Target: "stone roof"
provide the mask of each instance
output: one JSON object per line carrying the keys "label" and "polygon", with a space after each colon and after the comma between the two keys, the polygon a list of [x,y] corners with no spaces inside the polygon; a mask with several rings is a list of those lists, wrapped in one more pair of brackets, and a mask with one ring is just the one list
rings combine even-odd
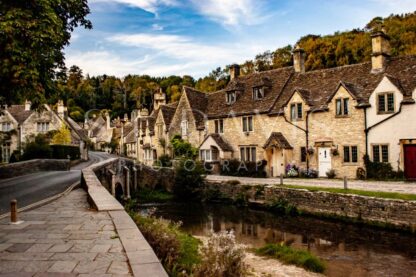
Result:
{"label": "stone roof", "polygon": [[162,112],[163,119],[167,127],[169,127],[174,115],[178,102],[176,102],[169,105],[164,105],[160,107],[160,111]]}
{"label": "stone roof", "polygon": [[7,110],[16,120],[19,124],[21,124],[35,111],[31,110],[27,111],[25,109],[25,105],[12,105],[8,107]]}
{"label": "stone roof", "polygon": [[233,148],[232,147],[221,135],[216,133],[212,133],[205,137],[205,138],[201,144],[200,145],[200,146],[205,143],[205,142],[209,137],[213,138],[213,139],[216,143],[221,149],[222,151],[229,152],[233,152]]}
{"label": "stone roof", "polygon": [[125,142],[128,143],[134,143],[136,142],[135,138],[135,134],[134,130],[131,130],[125,137]]}
{"label": "stone roof", "polygon": [[[208,102],[207,113],[209,118],[226,117],[232,114],[238,115],[251,114],[256,110],[260,113],[265,113],[269,112],[286,83],[293,72],[293,67],[287,67],[283,68],[246,75],[238,77],[230,82],[225,89],[212,93],[208,94]],[[257,100],[253,99],[253,87],[263,87],[265,93],[264,98]],[[226,92],[237,90],[237,98],[235,102],[231,104],[226,104]]]}
{"label": "stone roof", "polygon": [[390,59],[384,72],[380,72],[376,73],[372,72],[370,62],[327,69],[318,70],[301,73],[294,73],[278,98],[270,114],[279,114],[283,112],[283,108],[296,90],[307,91],[307,103],[312,109],[325,107],[330,99],[332,98],[341,83],[357,100],[360,105],[368,104],[370,95],[385,76],[396,86],[400,89],[406,98],[411,97],[412,90],[416,87],[416,56],[405,56]]}
{"label": "stone roof", "polygon": [[281,149],[293,149],[293,148],[281,132],[272,132],[270,136],[266,142],[263,147],[265,149],[272,147],[275,147]]}
{"label": "stone roof", "polygon": [[187,97],[194,116],[194,118],[196,122],[196,127],[199,131],[200,130],[205,128],[205,117],[207,112],[208,100],[208,95],[205,93],[189,87],[184,86],[184,93],[185,93]]}

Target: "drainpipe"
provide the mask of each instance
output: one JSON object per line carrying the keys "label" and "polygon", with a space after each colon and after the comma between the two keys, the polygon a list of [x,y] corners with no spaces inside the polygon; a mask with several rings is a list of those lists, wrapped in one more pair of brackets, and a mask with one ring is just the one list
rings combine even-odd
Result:
{"label": "drainpipe", "polygon": [[365,133],[365,153],[367,157],[368,155],[368,135],[369,131],[367,129],[367,107],[364,107],[363,112],[364,110],[364,115],[365,131],[364,129]]}

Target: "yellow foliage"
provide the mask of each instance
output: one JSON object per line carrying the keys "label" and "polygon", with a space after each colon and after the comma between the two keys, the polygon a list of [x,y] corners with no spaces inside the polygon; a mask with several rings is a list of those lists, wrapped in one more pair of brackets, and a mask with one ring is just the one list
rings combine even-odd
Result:
{"label": "yellow foliage", "polygon": [[71,134],[69,129],[64,125],[59,129],[59,130],[53,137],[51,143],[54,144],[67,145],[71,144]]}

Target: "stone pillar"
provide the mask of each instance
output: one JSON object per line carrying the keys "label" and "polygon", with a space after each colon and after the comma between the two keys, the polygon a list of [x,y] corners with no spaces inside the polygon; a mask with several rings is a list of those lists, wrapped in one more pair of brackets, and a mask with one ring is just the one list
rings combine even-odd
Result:
{"label": "stone pillar", "polygon": [[130,169],[126,166],[124,166],[124,168],[126,171],[125,185],[126,191],[126,198],[129,199],[131,198],[130,191]]}

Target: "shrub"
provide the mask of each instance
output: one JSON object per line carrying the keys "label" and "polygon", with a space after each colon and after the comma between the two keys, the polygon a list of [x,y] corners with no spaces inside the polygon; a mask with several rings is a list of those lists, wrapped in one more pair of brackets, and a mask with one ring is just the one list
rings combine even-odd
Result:
{"label": "shrub", "polygon": [[170,167],[172,166],[172,162],[170,156],[166,154],[162,154],[164,155],[161,155],[157,161],[155,161],[155,165],[157,166],[164,167]]}
{"label": "shrub", "polygon": [[304,178],[317,178],[318,176],[318,171],[313,169],[305,170],[307,169],[300,169],[299,172],[299,177]]}
{"label": "shrub", "polygon": [[22,158],[21,160],[40,159],[48,159],[52,158],[52,149],[49,144],[49,142],[46,135],[40,134],[38,134],[34,139],[33,141],[29,142],[25,145],[23,153]]}
{"label": "shrub", "polygon": [[336,177],[336,173],[334,169],[332,169],[328,171],[327,170],[326,174],[329,179],[334,179]]}
{"label": "shrub", "polygon": [[277,199],[268,206],[269,209],[276,213],[284,215],[290,215],[294,216],[299,214],[299,212],[295,206],[291,204],[286,200],[282,199]]}
{"label": "shrub", "polygon": [[247,275],[247,268],[243,261],[245,255],[244,248],[236,243],[233,232],[220,232],[222,233],[213,234],[209,239],[206,245],[203,246],[201,250],[202,262],[196,268],[193,275],[196,277],[215,276],[222,277],[238,277]]}
{"label": "shrub", "polygon": [[9,161],[9,163],[14,163],[19,161],[20,159],[20,154],[18,150],[15,150],[11,155]]}
{"label": "shrub", "polygon": [[173,187],[173,191],[176,196],[180,199],[184,200],[185,199],[187,200],[195,198],[199,193],[201,189],[203,184],[205,171],[201,163],[197,161],[186,159],[181,159],[175,169],[175,181]]}
{"label": "shrub", "polygon": [[292,164],[288,164],[286,167],[285,172],[286,170],[286,175],[289,177],[295,177],[299,176],[299,169],[296,165]]}
{"label": "shrub", "polygon": [[390,163],[386,163],[374,162],[370,161],[370,160],[367,154],[364,158],[365,163],[367,171],[367,178],[371,179],[380,180],[384,180],[395,179],[400,180],[404,179],[404,175],[403,171],[399,170],[398,172],[394,171]]}
{"label": "shrub", "polygon": [[237,159],[230,159],[232,160],[227,160],[222,163],[220,173],[222,175],[229,176],[252,177],[258,178],[262,178],[266,177],[265,168],[268,162],[264,160],[257,162],[244,162]]}
{"label": "shrub", "polygon": [[71,160],[75,160],[80,158],[80,150],[78,146],[68,145],[59,145],[55,144],[57,145],[52,145],[50,146],[52,150],[52,158],[57,159],[67,159],[69,155],[70,159]]}
{"label": "shrub", "polygon": [[296,250],[287,245],[281,244],[268,244],[261,248],[255,250],[256,254],[263,256],[267,256],[275,258],[281,261],[286,264],[291,264],[302,267],[306,269],[314,272],[321,273],[325,271],[326,266],[324,262],[320,259],[307,251],[301,250]]}
{"label": "shrub", "polygon": [[200,242],[199,240],[179,230],[180,223],[175,223],[171,221],[160,218],[151,217],[146,217],[136,214],[134,219],[139,228],[148,242],[154,250],[157,256],[164,266],[170,276],[187,276],[191,274],[193,268],[199,264],[201,260],[198,250]]}
{"label": "shrub", "polygon": [[180,135],[176,135],[171,139],[171,144],[173,148],[174,156],[179,158],[183,158],[194,159],[197,157],[198,149],[194,147],[188,142],[183,140]]}

